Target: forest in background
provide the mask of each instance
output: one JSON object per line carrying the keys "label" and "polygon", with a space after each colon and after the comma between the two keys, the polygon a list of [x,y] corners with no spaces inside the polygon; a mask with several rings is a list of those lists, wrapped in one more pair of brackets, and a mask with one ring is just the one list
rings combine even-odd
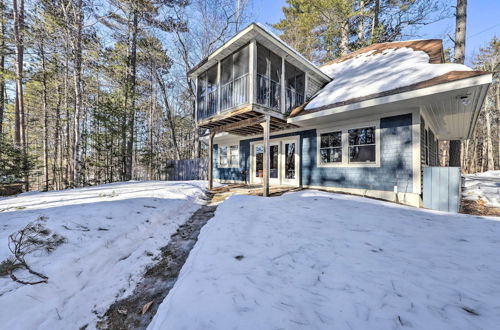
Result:
{"label": "forest in background", "polygon": [[[206,145],[202,143],[194,121],[194,85],[188,78],[188,70],[252,21],[252,1],[245,0],[0,0],[0,178],[4,181],[23,181],[29,189],[49,190],[135,179],[164,179],[167,160],[199,158],[206,156]],[[315,63],[319,64],[373,43],[409,39],[416,36],[420,27],[454,14],[455,10],[447,0],[287,0],[283,19],[272,26],[284,40]],[[462,163],[466,173],[500,168],[499,111],[500,101],[498,81],[500,41],[496,38],[479,51],[473,61],[474,68],[494,72],[495,77],[479,119],[474,138],[462,143]],[[447,144],[442,142],[441,157],[443,165],[447,162]],[[449,50],[450,61],[457,60],[454,51]]]}

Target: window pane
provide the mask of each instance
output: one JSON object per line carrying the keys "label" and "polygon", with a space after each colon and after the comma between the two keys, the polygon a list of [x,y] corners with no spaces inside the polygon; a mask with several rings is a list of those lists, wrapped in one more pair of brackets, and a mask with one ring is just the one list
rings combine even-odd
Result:
{"label": "window pane", "polygon": [[263,177],[263,147],[262,145],[258,145],[255,147],[256,163],[256,169],[255,173],[256,177]]}
{"label": "window pane", "polygon": [[375,162],[375,145],[369,145],[367,146],[361,146],[349,147],[349,161],[352,162]]}
{"label": "window pane", "polygon": [[278,162],[279,150],[277,145],[273,145],[271,146],[270,147],[270,170],[269,177],[272,178],[278,178]]}
{"label": "window pane", "polygon": [[230,147],[230,162],[231,166],[239,166],[239,155],[238,153],[239,147],[238,145],[234,145]]}
{"label": "window pane", "polygon": [[323,148],[325,149],[320,149],[320,159],[321,163],[325,164],[328,163],[341,163],[342,161],[342,148]]}
{"label": "window pane", "polygon": [[339,132],[335,132],[322,134],[320,135],[321,143],[321,148],[334,147],[341,147],[342,145],[342,135],[340,131]]}
{"label": "window pane", "polygon": [[366,127],[368,128],[352,129],[348,131],[349,135],[349,145],[355,145],[374,144],[375,142],[375,127]]}
{"label": "window pane", "polygon": [[249,71],[249,47],[247,46],[236,52],[233,56],[234,74],[234,78],[237,78],[248,73]]}
{"label": "window pane", "polygon": [[221,83],[223,84],[227,83],[232,80],[232,65],[233,59],[232,61],[232,56],[229,56],[221,62]]}
{"label": "window pane", "polygon": [[225,146],[220,146],[220,165],[223,166],[227,166],[228,162],[227,155],[227,147]]}
{"label": "window pane", "polygon": [[285,146],[285,178],[288,179],[295,179],[295,143],[286,143]]}

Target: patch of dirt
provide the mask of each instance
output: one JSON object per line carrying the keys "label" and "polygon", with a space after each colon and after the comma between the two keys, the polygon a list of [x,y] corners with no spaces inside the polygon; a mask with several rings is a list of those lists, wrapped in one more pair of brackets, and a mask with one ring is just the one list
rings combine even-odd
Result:
{"label": "patch of dirt", "polygon": [[460,212],[466,214],[484,216],[500,216],[500,208],[496,208],[487,206],[483,200],[479,199],[474,201],[462,199],[461,204],[461,208]]}
{"label": "patch of dirt", "polygon": [[157,263],[147,269],[142,280],[131,295],[112,304],[96,326],[99,329],[146,329],[156,312],[159,306],[174,285],[176,281],[180,271],[197,240],[201,229],[213,216],[218,204],[215,204],[214,198],[218,194],[211,193],[207,193],[206,197],[207,203],[199,209],[182,225],[178,229],[172,236],[167,246],[161,248],[161,254]]}

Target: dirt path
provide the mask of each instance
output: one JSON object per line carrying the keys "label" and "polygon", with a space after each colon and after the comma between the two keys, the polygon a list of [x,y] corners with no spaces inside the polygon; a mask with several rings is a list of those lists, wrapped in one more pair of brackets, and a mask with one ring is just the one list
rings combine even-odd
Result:
{"label": "dirt path", "polygon": [[206,203],[191,216],[187,222],[179,227],[176,233],[172,235],[168,245],[161,249],[161,254],[157,263],[146,270],[144,277],[131,295],[114,303],[96,325],[98,329],[146,329],[156,312],[159,306],[176,282],[178,275],[197,239],[201,229],[214,215],[216,208],[225,198],[217,192],[206,194]]}

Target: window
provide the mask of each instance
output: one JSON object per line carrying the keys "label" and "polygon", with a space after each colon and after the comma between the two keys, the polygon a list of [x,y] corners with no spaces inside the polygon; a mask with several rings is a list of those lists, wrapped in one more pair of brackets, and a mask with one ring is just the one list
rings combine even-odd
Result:
{"label": "window", "polygon": [[228,163],[227,146],[220,146],[219,151],[219,166],[222,167],[227,167]]}
{"label": "window", "polygon": [[376,159],[375,131],[375,127],[364,127],[366,128],[349,129],[348,132],[349,154],[349,163],[375,163]]}
{"label": "window", "polygon": [[219,167],[239,167],[239,145],[233,145],[229,146],[225,145],[219,145]]}
{"label": "window", "polygon": [[230,162],[229,166],[238,167],[239,165],[239,146],[237,145],[232,145],[234,146],[230,146],[230,159],[229,157]]}
{"label": "window", "polygon": [[320,160],[321,164],[336,163],[342,163],[342,134],[341,130],[336,132],[326,133],[320,135]]}

